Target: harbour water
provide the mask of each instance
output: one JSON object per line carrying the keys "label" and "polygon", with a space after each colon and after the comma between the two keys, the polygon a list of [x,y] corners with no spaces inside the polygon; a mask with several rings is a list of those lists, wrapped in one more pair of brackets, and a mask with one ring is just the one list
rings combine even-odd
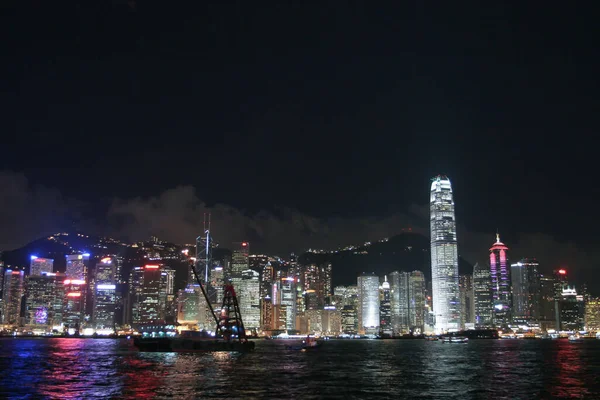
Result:
{"label": "harbour water", "polygon": [[524,399],[571,398],[600,399],[600,340],[586,340],[575,343],[564,340],[483,340],[452,344],[419,340],[328,340],[316,351],[291,351],[281,341],[257,341],[256,351],[247,354],[215,353],[200,354],[140,353],[127,340],[95,339],[20,339],[2,338],[0,342],[0,398],[28,399],[53,398],[94,399],[208,398],[231,399],[277,398],[328,399],[402,398],[423,399]]}

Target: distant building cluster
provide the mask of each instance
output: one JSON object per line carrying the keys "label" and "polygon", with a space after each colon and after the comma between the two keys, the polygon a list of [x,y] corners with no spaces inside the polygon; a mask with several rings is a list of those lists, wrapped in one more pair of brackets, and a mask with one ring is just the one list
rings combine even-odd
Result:
{"label": "distant building cluster", "polygon": [[475,264],[472,275],[458,275],[458,256],[453,195],[450,180],[443,175],[432,179],[430,203],[432,294],[432,314],[430,318],[437,333],[466,329],[477,329],[494,328],[513,332],[560,331],[571,332],[600,330],[598,299],[588,296],[585,285],[578,290],[567,279],[567,270],[563,268],[557,269],[550,275],[542,274],[539,263],[533,258],[524,258],[511,264],[509,260],[509,248],[501,242],[499,234],[489,250],[489,264]]}
{"label": "distant building cluster", "polygon": [[[388,337],[440,333],[469,329],[499,329],[507,332],[600,331],[600,299],[588,296],[585,286],[577,288],[570,282],[566,268],[558,268],[551,274],[543,274],[535,258],[523,258],[515,262],[509,260],[509,249],[497,235],[489,250],[489,262],[476,264],[471,275],[459,275],[455,212],[452,185],[446,176],[437,176],[432,181],[430,195],[430,231],[431,281],[426,281],[423,265],[402,265],[382,277],[366,272],[357,276],[356,285],[332,287],[332,262],[302,261],[293,254],[286,260],[272,256],[253,254],[248,241],[232,243],[231,250],[215,256],[208,237],[198,237],[196,244],[178,246],[162,242],[157,238],[127,246],[138,254],[137,258],[124,259],[122,254],[107,254],[108,246],[122,243],[103,237],[94,249],[95,255],[78,251],[72,247],[75,240],[86,235],[69,236],[66,232],[51,236],[47,239],[69,247],[73,253],[65,256],[65,273],[56,272],[54,259],[31,255],[29,269],[0,265],[0,328],[4,333],[37,334],[102,335],[132,333],[159,335],[172,334],[177,330],[200,330],[212,335],[222,306],[224,284],[233,283],[246,331],[256,335],[307,334],[344,336],[373,335]],[[174,262],[187,266],[183,284],[178,286]],[[309,260],[327,259],[325,251],[311,250]],[[366,248],[351,246],[344,251],[367,254]],[[124,261],[134,265],[123,271]]]}

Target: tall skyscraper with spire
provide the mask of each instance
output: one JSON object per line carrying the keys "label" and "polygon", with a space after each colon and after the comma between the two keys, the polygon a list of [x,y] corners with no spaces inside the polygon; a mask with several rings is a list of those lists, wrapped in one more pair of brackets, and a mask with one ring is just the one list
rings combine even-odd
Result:
{"label": "tall skyscraper with spire", "polygon": [[494,325],[498,327],[505,326],[510,322],[511,310],[511,290],[510,267],[508,260],[508,247],[500,241],[500,237],[498,233],[496,235],[496,241],[490,249],[490,270],[493,308]]}
{"label": "tall skyscraper with spire", "polygon": [[450,181],[446,176],[437,176],[432,179],[430,198],[431,263],[432,273],[432,292],[433,310],[435,317],[435,332],[442,332],[460,329],[459,279],[458,270],[458,258],[455,213],[452,188]]}

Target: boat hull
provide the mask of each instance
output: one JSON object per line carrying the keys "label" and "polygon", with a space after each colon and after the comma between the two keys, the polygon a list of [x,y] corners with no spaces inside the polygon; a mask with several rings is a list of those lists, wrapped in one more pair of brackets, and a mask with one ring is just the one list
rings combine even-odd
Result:
{"label": "boat hull", "polygon": [[220,340],[197,340],[185,338],[134,338],[134,344],[140,351],[147,352],[209,352],[222,351],[245,352],[253,351],[255,346],[255,342],[228,342]]}

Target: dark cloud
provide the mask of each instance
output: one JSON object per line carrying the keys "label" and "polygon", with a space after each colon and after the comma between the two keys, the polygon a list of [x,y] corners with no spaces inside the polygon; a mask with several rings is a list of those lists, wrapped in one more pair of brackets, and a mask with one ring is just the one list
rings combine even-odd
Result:
{"label": "dark cloud", "polygon": [[32,186],[23,174],[3,170],[0,174],[0,224],[2,228],[0,234],[0,249],[11,249],[19,247],[36,238],[53,233],[66,227],[74,216],[70,206],[70,202],[65,200],[59,191],[36,185]]}
{"label": "dark cloud", "polygon": [[259,251],[281,253],[296,252],[311,248],[331,249],[350,243],[360,243],[393,235],[408,227],[414,227],[415,230],[424,231],[425,227],[419,224],[420,220],[417,216],[399,213],[385,218],[339,218],[319,219],[289,208],[280,208],[273,212],[263,210],[254,214],[248,214],[230,206],[219,204],[209,207],[197,196],[195,189],[191,186],[182,186],[167,191],[155,197],[115,200],[109,211],[109,218],[113,221],[121,221],[120,232],[133,239],[141,239],[154,235],[180,243],[192,242],[202,230],[204,214],[210,212],[212,222],[211,231],[215,240],[226,246],[235,241],[249,240],[254,243],[253,248]]}

